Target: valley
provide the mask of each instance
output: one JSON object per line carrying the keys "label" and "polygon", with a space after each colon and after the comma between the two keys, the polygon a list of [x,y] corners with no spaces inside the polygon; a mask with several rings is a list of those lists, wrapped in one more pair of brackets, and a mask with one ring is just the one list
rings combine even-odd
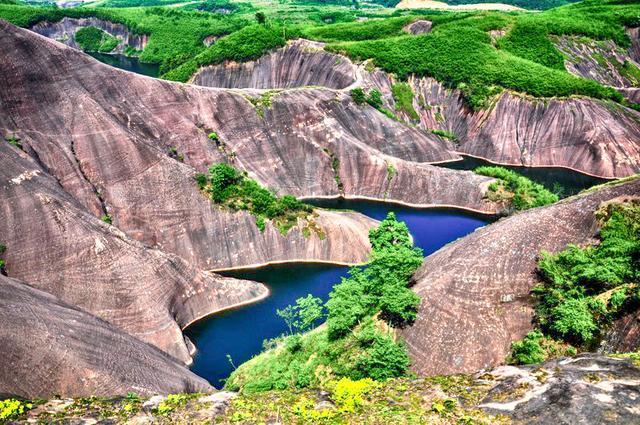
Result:
{"label": "valley", "polygon": [[509,1],[503,4],[465,2],[325,2],[101,0],[68,7],[0,0],[0,360],[0,422],[93,423],[568,423],[636,423],[640,417],[634,402],[640,394],[640,288],[640,179],[640,37],[640,4],[633,1]]}

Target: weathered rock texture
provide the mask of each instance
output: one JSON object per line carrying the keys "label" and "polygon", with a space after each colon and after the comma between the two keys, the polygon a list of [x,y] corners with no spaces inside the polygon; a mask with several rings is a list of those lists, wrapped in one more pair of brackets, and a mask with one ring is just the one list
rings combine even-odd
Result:
{"label": "weathered rock texture", "polygon": [[633,313],[630,313],[619,319],[607,331],[604,339],[599,351],[606,352],[621,353],[632,352],[640,350],[640,310]]}
{"label": "weathered rock texture", "polygon": [[[419,126],[426,130],[441,129],[452,133],[457,137],[453,148],[458,152],[486,159],[493,162],[509,165],[546,167],[564,167],[600,177],[623,177],[640,172],[640,113],[617,104],[588,98],[552,99],[534,99],[506,91],[498,96],[491,107],[477,112],[471,111],[465,104],[459,91],[446,89],[433,78],[411,78],[409,82],[415,95],[413,105],[420,116]],[[363,74],[363,86],[367,89],[376,88],[385,94],[384,99],[389,109],[396,109],[390,93],[393,80],[386,74],[379,71]],[[396,112],[406,120],[411,119],[402,112]]]}
{"label": "weathered rock texture", "polygon": [[401,332],[407,341],[414,371],[424,374],[444,374],[473,371],[493,366],[504,361],[512,341],[522,338],[532,327],[532,310],[530,290],[539,281],[536,275],[537,259],[541,251],[557,252],[565,248],[568,243],[582,244],[595,242],[597,224],[594,212],[602,202],[624,195],[637,195],[640,191],[640,178],[627,183],[602,189],[596,192],[569,198],[556,204],[523,212],[499,221],[445,247],[426,258],[422,266],[415,274],[415,290],[422,300],[415,323]]}
{"label": "weathered rock texture", "polygon": [[414,35],[417,35],[427,33],[431,31],[433,23],[431,21],[423,20],[418,20],[408,25],[403,28],[404,31]]}
{"label": "weathered rock texture", "polygon": [[[250,214],[228,212],[213,206],[197,189],[192,176],[215,162],[230,161],[269,188],[298,196],[362,196],[403,201],[423,205],[454,205],[485,212],[496,212],[497,205],[483,200],[483,192],[490,179],[465,172],[447,170],[424,164],[458,158],[441,139],[393,121],[369,106],[357,106],[344,94],[328,90],[291,90],[279,94],[241,93],[170,83],[116,70],[71,49],[5,23],[0,24],[0,57],[11,59],[2,61],[0,132],[18,135],[26,148],[73,198],[98,217],[110,213],[114,225],[133,238],[164,251],[175,253],[200,268],[214,269],[300,259],[354,263],[364,261],[369,248],[367,234],[374,221],[355,213],[320,212],[316,220],[326,235],[324,239],[313,233],[306,239],[299,225],[285,237],[269,224],[261,234]],[[169,156],[172,147],[185,156],[184,164]],[[206,137],[211,130],[219,135],[221,142],[217,145]],[[388,164],[394,164],[396,171],[390,176]]]}
{"label": "weathered rock texture", "polygon": [[635,62],[631,59],[629,50],[618,47],[614,41],[593,41],[585,42],[582,38],[564,36],[553,39],[559,50],[563,52],[566,58],[565,65],[567,71],[579,76],[597,81],[602,84],[620,88],[635,87],[639,85],[640,73]]}
{"label": "weathered rock texture", "polygon": [[207,392],[213,390],[205,380],[199,378],[162,351],[137,339],[96,317],[66,303],[47,293],[34,289],[19,281],[0,276],[0,356],[2,364],[0,371],[0,395],[15,395],[29,398],[50,397],[56,394],[72,394],[76,396],[105,396],[122,395],[130,391],[143,395],[189,392]]}
{"label": "weathered rock texture", "polygon": [[575,358],[561,359],[547,362],[539,366],[523,367],[504,366],[496,369],[481,377],[485,379],[502,380],[491,391],[480,407],[494,414],[508,415],[516,424],[637,424],[640,420],[640,410],[637,405],[640,398],[640,369],[632,364],[629,360],[588,354],[583,354]]}
{"label": "weathered rock texture", "polygon": [[53,22],[43,21],[33,26],[31,30],[42,35],[56,40],[76,49],[80,49],[75,39],[75,34],[77,30],[83,27],[94,26],[122,40],[111,53],[122,53],[127,46],[140,50],[144,49],[148,41],[148,35],[144,34],[134,34],[123,24],[101,20],[93,17],[85,18],[73,18],[65,17],[57,22]]}
{"label": "weathered rock texture", "polygon": [[356,68],[348,58],[323,51],[323,44],[304,40],[297,40],[291,42],[286,46],[265,55],[255,61],[242,63],[228,62],[218,65],[204,67],[192,78],[192,82],[202,86],[228,88],[253,88],[260,89],[287,88],[309,86],[321,86],[337,89],[344,88],[355,82],[355,74]]}
{"label": "weathered rock texture", "polygon": [[262,284],[223,277],[200,271],[178,257],[152,249],[132,240],[118,229],[103,222],[89,213],[75,200],[62,190],[61,186],[26,154],[4,142],[0,146],[0,233],[2,241],[8,248],[4,255],[9,275],[56,296],[65,302],[83,309],[109,322],[128,333],[156,346],[184,362],[190,362],[191,358],[180,328],[202,316],[266,296],[268,291]]}

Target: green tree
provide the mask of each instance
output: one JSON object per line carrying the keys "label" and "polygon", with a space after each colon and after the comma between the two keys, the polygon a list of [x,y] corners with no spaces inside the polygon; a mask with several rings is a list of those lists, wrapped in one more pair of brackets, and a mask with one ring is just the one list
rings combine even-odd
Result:
{"label": "green tree", "polygon": [[511,350],[510,363],[519,364],[535,364],[543,362],[546,358],[546,353],[541,344],[544,335],[539,331],[531,331],[520,341],[516,341],[511,344]]}
{"label": "green tree", "polygon": [[256,14],[255,12],[255,17],[258,24],[264,25],[266,22],[266,15],[262,12],[257,12]]}
{"label": "green tree", "polygon": [[364,89],[357,87],[359,88],[352,89],[350,93],[353,100],[356,104],[361,105],[365,103],[366,101],[366,96],[363,90]]}
{"label": "green tree", "polygon": [[309,294],[305,297],[298,298],[295,305],[289,305],[284,309],[276,311],[277,315],[283,319],[288,326],[290,334],[308,331],[324,316],[324,312],[323,303],[321,299]]}
{"label": "green tree", "polygon": [[234,185],[239,181],[240,177],[234,168],[224,163],[220,163],[210,167],[210,180],[212,185],[211,192],[214,201],[219,202],[223,202],[227,197],[226,189]]}

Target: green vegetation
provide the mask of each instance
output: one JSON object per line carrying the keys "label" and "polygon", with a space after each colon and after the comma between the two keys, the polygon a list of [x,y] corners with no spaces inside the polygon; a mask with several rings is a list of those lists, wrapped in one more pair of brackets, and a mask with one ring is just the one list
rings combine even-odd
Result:
{"label": "green vegetation", "polygon": [[75,39],[82,49],[82,50],[92,52],[98,52],[107,53],[113,51],[119,43],[119,40],[115,37],[93,26],[79,28],[75,34]]}
{"label": "green vegetation", "polygon": [[171,80],[186,82],[201,66],[220,63],[226,60],[242,62],[258,58],[271,49],[284,46],[288,38],[295,38],[297,34],[293,32],[288,32],[285,27],[274,26],[270,27],[264,25],[256,24],[245,27],[228,36],[221,39],[193,58],[165,74],[164,77]]}
{"label": "green vegetation", "polygon": [[393,212],[389,214],[377,229],[372,229],[369,236],[372,247],[369,264],[365,267],[353,267],[341,283],[335,286],[325,306],[327,313],[326,324],[303,334],[294,332],[305,332],[323,316],[319,301],[310,296],[298,300],[296,305],[277,312],[288,324],[292,334],[266,343],[267,351],[240,366],[227,381],[226,388],[239,389],[247,393],[276,389],[322,387],[344,377],[354,380],[369,378],[379,381],[405,375],[409,364],[409,359],[405,348],[402,343],[396,341],[393,327],[401,327],[414,321],[419,298],[407,287],[410,276],[422,262],[422,250],[414,248],[406,224],[397,221]]}
{"label": "green vegetation", "polygon": [[6,140],[9,144],[21,150],[23,150],[23,146],[20,139],[14,135],[7,137]]}
{"label": "green vegetation", "polygon": [[[212,404],[206,401],[206,394],[175,394],[168,396],[154,411],[142,413],[142,404],[147,400],[131,394],[126,397],[109,398],[89,397],[69,400],[69,405],[60,413],[48,409],[31,410],[28,419],[38,423],[80,423],[91,417],[108,423],[127,423],[139,421],[144,416],[153,416],[154,422],[186,424],[209,424],[213,415],[216,423],[262,424],[267,423],[300,424],[460,424],[497,425],[511,423],[505,416],[492,416],[476,407],[488,394],[491,387],[497,383],[484,376],[482,380],[474,379],[470,376],[453,375],[418,379],[412,378],[390,379],[383,384],[369,379],[353,380],[346,378],[333,381],[320,391],[312,388],[279,390],[256,393],[241,393],[231,400],[228,408],[214,413]],[[24,413],[10,417],[9,421],[27,419],[27,415]],[[332,404],[318,405],[318,399],[325,399]]]}
{"label": "green vegetation", "polygon": [[358,87],[359,88],[352,89],[350,93],[353,100],[356,104],[361,105],[365,103],[366,101],[366,95],[363,89]]}
{"label": "green vegetation", "polygon": [[634,201],[626,203],[610,203],[604,206],[596,214],[602,225],[600,232],[600,243],[594,246],[582,247],[570,245],[565,250],[555,254],[543,252],[537,266],[543,282],[532,291],[536,299],[536,313],[535,322],[539,330],[532,332],[522,341],[512,344],[512,361],[520,363],[535,363],[550,356],[570,354],[575,351],[571,346],[586,350],[597,348],[603,330],[617,318],[637,310],[640,306],[640,290],[637,283],[640,276],[640,202]]}
{"label": "green vegetation", "polygon": [[223,163],[219,163],[210,167],[208,176],[203,174],[198,174],[195,178],[199,188],[209,196],[213,202],[236,211],[241,210],[247,211],[256,216],[257,224],[260,230],[264,230],[264,220],[269,218],[278,228],[284,234],[301,219],[306,219],[311,225],[313,208],[309,205],[303,203],[292,196],[288,195],[280,197],[262,187],[254,180],[247,177],[246,173],[243,174],[231,166]]}
{"label": "green vegetation", "polygon": [[439,136],[453,141],[457,140],[457,137],[453,132],[445,130],[437,129],[433,129],[432,128],[431,133]]}
{"label": "green vegetation", "polygon": [[6,272],[5,268],[6,264],[5,260],[2,257],[3,255],[6,251],[6,246],[2,244],[0,244],[0,274],[6,274]]}
{"label": "green vegetation", "polygon": [[475,169],[474,172],[478,174],[495,178],[499,180],[489,185],[487,197],[493,201],[507,203],[516,210],[522,210],[554,203],[558,201],[559,197],[542,186],[515,172],[502,167],[492,166],[483,166]]}
{"label": "green vegetation", "polygon": [[33,407],[33,403],[26,403],[16,399],[7,399],[3,400],[0,400],[0,421],[8,421],[17,419],[27,411]]}
{"label": "green vegetation", "polygon": [[102,221],[108,224],[112,224],[112,219],[111,215],[107,214],[105,216],[104,214],[101,218]]}
{"label": "green vegetation", "polygon": [[[580,0],[504,0],[499,2],[502,3],[526,9],[535,10],[544,10],[573,3]],[[455,5],[486,3],[495,3],[495,0],[444,0],[446,4]]]}
{"label": "green vegetation", "polygon": [[413,93],[411,87],[406,83],[397,83],[392,85],[391,90],[394,99],[396,103],[396,110],[404,112],[409,116],[409,118],[414,121],[418,121],[420,117],[416,111],[413,106]]}

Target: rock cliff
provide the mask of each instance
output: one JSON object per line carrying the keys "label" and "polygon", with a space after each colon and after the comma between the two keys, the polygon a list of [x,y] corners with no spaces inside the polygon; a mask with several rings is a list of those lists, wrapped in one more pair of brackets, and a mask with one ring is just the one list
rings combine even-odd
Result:
{"label": "rock cliff", "polygon": [[89,213],[74,199],[64,192],[58,182],[26,154],[3,142],[0,147],[0,234],[7,251],[5,255],[8,274],[105,320],[128,333],[156,346],[184,362],[191,362],[190,351],[181,332],[181,327],[202,316],[266,296],[268,291],[262,284],[222,277],[204,272],[185,262],[182,258],[149,248],[129,238],[118,229],[103,222]]}
{"label": "rock cliff", "polygon": [[415,323],[403,331],[413,362],[412,366],[416,372],[432,375],[474,371],[496,365],[504,361],[512,341],[522,338],[532,327],[532,312],[530,290],[538,281],[536,271],[538,254],[543,250],[554,252],[564,249],[568,243],[581,244],[592,243],[598,229],[594,212],[602,202],[621,196],[637,195],[640,191],[640,179],[636,178],[626,183],[603,188],[597,191],[569,198],[553,205],[522,212],[481,229],[466,237],[448,245],[426,258],[422,266],[415,274],[415,290],[422,300]]}
{"label": "rock cliff", "polygon": [[[215,269],[287,260],[311,260],[353,263],[365,260],[368,249],[367,231],[375,222],[359,214],[318,211],[317,223],[321,224],[324,239],[314,234],[307,239],[299,226],[283,237],[270,225],[263,234],[255,225],[253,217],[243,212],[231,213],[212,205],[197,189],[192,176],[218,161],[231,161],[265,186],[284,194],[309,197],[346,195],[396,200],[423,205],[451,205],[491,213],[498,207],[482,198],[489,179],[466,172],[446,170],[426,164],[458,158],[444,141],[388,118],[371,107],[355,105],[346,94],[325,89],[259,93],[195,87],[148,78],[108,67],[77,51],[2,22],[0,29],[1,46],[2,74],[0,129],[5,136],[19,136],[25,149],[61,184],[62,188],[96,216],[110,215],[114,225],[131,237],[164,251],[175,253],[200,268]],[[217,144],[206,136],[213,130],[220,136]],[[184,156],[184,163],[171,156],[173,150]]]}
{"label": "rock cliff", "polygon": [[108,396],[121,395],[131,391],[147,396],[160,393],[193,392],[208,392],[213,390],[206,381],[195,375],[162,351],[135,338],[90,314],[66,303],[47,293],[35,289],[23,283],[0,275],[0,356],[2,363],[0,370],[0,395],[33,398],[45,398],[60,394],[72,394],[76,396]]}
{"label": "rock cliff", "polygon": [[309,86],[322,86],[341,90],[356,81],[356,68],[349,59],[323,51],[323,43],[317,43],[304,40],[294,40],[284,47],[267,54],[255,61],[240,63],[232,62],[201,68],[199,72],[192,77],[192,83],[203,86],[227,88],[249,88],[264,89],[285,88]]}
{"label": "rock cliff", "polygon": [[31,27],[31,30],[37,33],[56,40],[76,49],[80,49],[75,39],[75,34],[78,29],[90,26],[96,27],[121,40],[117,47],[111,53],[123,53],[126,48],[129,47],[139,50],[143,50],[146,46],[148,42],[148,36],[144,34],[134,34],[123,24],[106,21],[94,17],[84,18],[73,18],[65,17],[57,22],[51,22],[45,21],[38,23]]}

